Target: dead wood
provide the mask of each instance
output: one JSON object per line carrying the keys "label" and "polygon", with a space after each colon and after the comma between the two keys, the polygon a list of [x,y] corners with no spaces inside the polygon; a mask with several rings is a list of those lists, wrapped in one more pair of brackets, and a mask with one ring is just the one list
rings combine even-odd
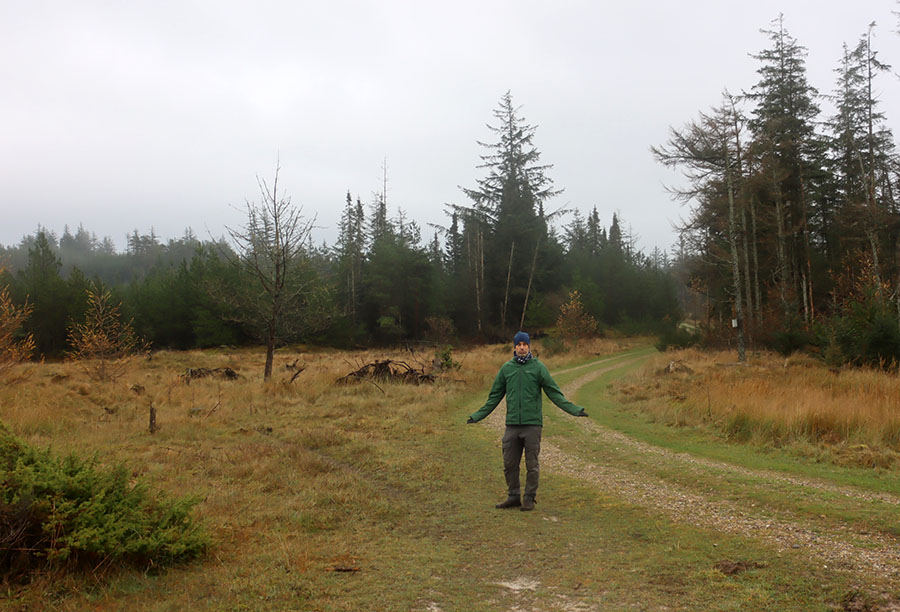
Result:
{"label": "dead wood", "polygon": [[294,371],[290,378],[286,382],[286,384],[290,384],[294,382],[301,373],[307,369],[307,364],[299,364],[299,358],[292,363],[285,365],[285,369],[289,371]]}
{"label": "dead wood", "polygon": [[659,373],[662,374],[667,374],[681,372],[685,372],[691,374],[695,371],[684,362],[680,360],[676,360],[674,361],[670,361],[668,365],[663,368]]}
{"label": "dead wood", "polygon": [[366,364],[354,371],[336,380],[337,384],[345,384],[359,380],[402,383],[416,385],[435,382],[435,375],[425,372],[423,368],[417,369],[402,361],[395,361],[389,360],[379,360]]}
{"label": "dead wood", "polygon": [[181,375],[181,379],[187,384],[190,384],[191,380],[199,379],[209,377],[213,377],[228,380],[236,380],[241,377],[231,367],[223,367],[221,368],[188,368],[185,373]]}

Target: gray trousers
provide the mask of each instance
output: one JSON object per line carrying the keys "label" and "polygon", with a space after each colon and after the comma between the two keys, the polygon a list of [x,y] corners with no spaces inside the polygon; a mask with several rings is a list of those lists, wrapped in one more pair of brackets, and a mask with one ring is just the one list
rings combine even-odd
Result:
{"label": "gray trousers", "polygon": [[519,496],[521,492],[520,485],[520,464],[522,455],[524,450],[526,469],[526,482],[524,495],[535,498],[539,480],[539,457],[542,427],[538,425],[526,425],[524,426],[507,426],[502,441],[502,448],[504,467],[504,472],[509,496]]}

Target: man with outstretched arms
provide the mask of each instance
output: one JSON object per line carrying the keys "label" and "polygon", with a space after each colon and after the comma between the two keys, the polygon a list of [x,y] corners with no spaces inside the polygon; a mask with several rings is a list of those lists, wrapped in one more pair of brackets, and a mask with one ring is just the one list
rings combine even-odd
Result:
{"label": "man with outstretched arms", "polygon": [[[503,509],[517,507],[524,511],[534,510],[539,478],[539,457],[542,428],[542,391],[561,409],[575,416],[582,417],[588,416],[584,409],[567,400],[543,363],[532,356],[529,335],[520,330],[514,337],[514,357],[502,366],[495,379],[485,404],[468,418],[468,423],[475,423],[488,416],[505,396],[507,409],[505,432],[502,441],[504,472],[508,490],[508,498],[494,507]],[[520,489],[520,466],[523,450],[526,464],[526,484],[523,496]]]}

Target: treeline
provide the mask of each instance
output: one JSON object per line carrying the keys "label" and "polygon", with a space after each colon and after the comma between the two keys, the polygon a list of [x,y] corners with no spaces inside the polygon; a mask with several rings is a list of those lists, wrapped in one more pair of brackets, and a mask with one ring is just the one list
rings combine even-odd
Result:
{"label": "treeline", "polygon": [[[571,291],[579,291],[585,311],[602,325],[632,331],[647,330],[681,317],[676,285],[669,274],[667,257],[656,250],[650,257],[636,250],[616,214],[605,227],[595,206],[587,216],[575,210],[574,219],[559,230],[544,209],[545,202],[557,193],[533,143],[535,129],[524,122],[507,92],[496,112],[495,143],[487,144],[482,166],[487,174],[474,188],[464,190],[470,204],[448,206],[446,227],[435,227],[426,240],[420,227],[399,209],[392,213],[382,192],[367,204],[347,193],[338,238],[334,245],[315,246],[306,230],[289,259],[265,259],[264,250],[278,246],[280,237],[268,234],[267,209],[248,206],[248,225],[231,232],[231,240],[201,241],[191,232],[164,243],[154,233],[129,235],[126,251],[118,254],[109,239],[100,239],[83,227],[58,237],[41,228],[17,245],[0,249],[0,258],[8,265],[0,284],[9,286],[15,303],[34,306],[25,330],[33,334],[40,354],[57,355],[66,350],[67,326],[84,315],[86,290],[91,281],[111,290],[138,333],[158,347],[187,348],[256,342],[301,340],[344,347],[426,339],[445,341],[461,337],[484,340],[507,340],[520,325],[534,331],[552,329]],[[262,200],[292,209],[263,183]],[[276,289],[280,264],[293,276]],[[291,300],[298,308],[286,317],[284,308]],[[303,292],[300,300],[277,292]]]}
{"label": "treeline", "polygon": [[88,290],[93,287],[111,290],[127,318],[133,318],[136,332],[156,346],[178,348],[206,347],[245,342],[247,338],[239,326],[229,319],[221,303],[204,288],[216,279],[230,276],[234,272],[220,256],[222,244],[200,241],[188,232],[184,238],[161,244],[153,234],[140,237],[140,246],[129,240],[129,249],[123,253],[117,253],[110,240],[99,241],[82,227],[78,227],[76,243],[71,242],[73,235],[66,231],[60,239],[44,228],[22,239],[19,245],[0,249],[0,261],[5,267],[0,278],[0,287],[8,287],[14,305],[30,305],[31,311],[20,332],[33,335],[38,355],[57,357],[69,349],[68,335],[72,324],[83,321],[88,305]]}
{"label": "treeline", "polygon": [[[789,34],[780,16],[766,33],[769,47],[757,54],[759,80],[740,96],[727,93],[716,107],[671,133],[667,143],[652,150],[661,163],[682,169],[689,182],[673,193],[692,204],[690,215],[680,228],[679,266],[706,306],[703,316],[710,338],[735,343],[742,357],[747,343],[762,343],[789,352],[807,344],[833,361],[875,364],[900,360],[900,215],[898,204],[900,172],[894,139],[876,94],[880,78],[894,78],[873,45],[874,24],[852,45],[845,45],[829,95],[823,95],[807,80],[807,50]],[[834,110],[824,115],[819,105],[827,98]]]}

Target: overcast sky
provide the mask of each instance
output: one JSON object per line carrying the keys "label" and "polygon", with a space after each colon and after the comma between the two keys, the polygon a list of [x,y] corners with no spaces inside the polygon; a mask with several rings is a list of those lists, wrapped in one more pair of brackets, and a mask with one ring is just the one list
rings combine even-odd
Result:
{"label": "overcast sky", "polygon": [[[758,62],[748,56],[770,46],[762,30],[783,12],[788,32],[807,48],[809,80],[822,93],[831,93],[844,41],[852,47],[874,20],[879,59],[900,68],[900,46],[894,0],[759,0],[736,3],[722,0],[528,1],[434,3],[425,1],[180,1],[4,0],[0,10],[0,245],[14,244],[40,224],[60,234],[66,224],[113,238],[121,249],[132,229],[173,239],[190,227],[202,238],[223,235],[225,225],[241,225],[243,201],[259,199],[256,177],[271,179],[280,154],[282,186],[307,215],[317,217],[316,241],[332,244],[347,190],[368,204],[380,188],[386,159],[390,215],[399,207],[431,237],[430,223],[446,224],[445,203],[468,204],[458,186],[475,186],[482,149],[475,141],[493,139],[486,126],[507,89],[528,123],[538,126],[534,141],[562,194],[547,204],[548,211],[565,206],[586,212],[596,205],[606,225],[617,210],[645,251],[674,244],[673,222],[686,212],[664,190],[678,175],[655,164],[648,147],[665,142],[669,126],[679,126],[718,103],[724,87],[737,94],[756,84]],[[884,74],[878,88],[892,127],[900,135],[900,78]]]}

